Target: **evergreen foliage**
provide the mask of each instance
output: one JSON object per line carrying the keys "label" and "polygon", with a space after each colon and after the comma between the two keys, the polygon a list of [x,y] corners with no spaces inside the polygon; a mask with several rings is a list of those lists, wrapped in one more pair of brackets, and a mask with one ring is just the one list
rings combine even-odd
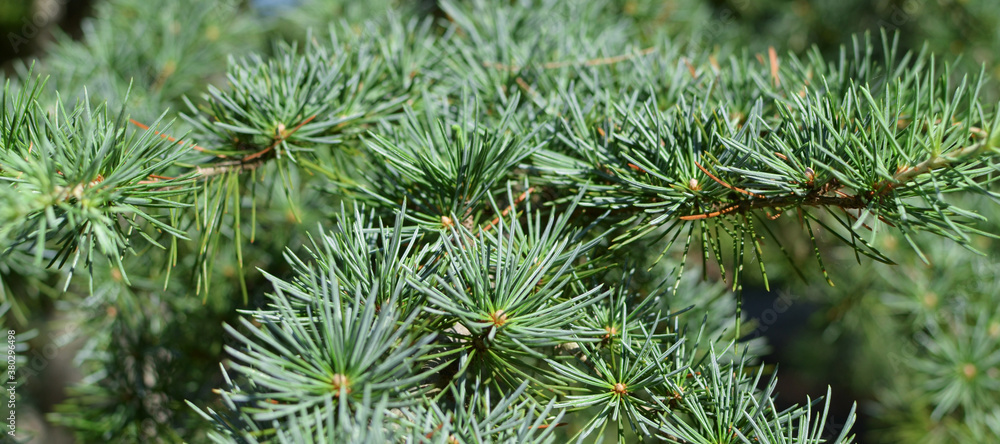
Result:
{"label": "evergreen foliage", "polygon": [[[746,286],[808,294],[833,319],[813,344],[839,337],[856,359],[829,367],[860,373],[852,388],[879,386],[867,410],[879,428],[871,436],[903,442],[987,442],[1000,435],[1000,328],[996,188],[1000,134],[994,72],[913,47],[911,37],[887,30],[855,35],[846,45],[780,48],[733,45],[745,25],[704,36],[713,11],[699,2],[675,1],[673,11],[654,1],[502,2],[444,0],[418,3],[317,1],[270,16],[234,1],[174,0],[154,9],[137,0],[105,0],[78,40],[59,35],[41,60],[19,68],[4,85],[0,122],[0,315],[18,334],[19,366],[42,338],[72,352],[82,376],[46,420],[68,428],[80,442],[505,442],[850,443],[858,409],[831,416],[831,403],[855,394],[826,392],[791,405],[778,395],[778,367],[768,359],[762,321],[742,311]],[[752,19],[772,5],[734,2],[733,9]],[[820,365],[830,357],[801,349],[803,360]]]}

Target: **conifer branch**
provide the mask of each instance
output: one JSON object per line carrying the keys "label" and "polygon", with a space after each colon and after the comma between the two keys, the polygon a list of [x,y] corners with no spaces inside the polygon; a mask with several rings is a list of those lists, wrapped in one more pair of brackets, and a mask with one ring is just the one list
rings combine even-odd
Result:
{"label": "conifer branch", "polygon": [[[614,64],[629,60],[633,58],[648,55],[657,50],[655,46],[645,48],[632,54],[624,54],[616,56],[604,57],[580,61],[571,61],[549,62],[540,65],[542,69],[549,70],[575,66],[584,66],[589,67]],[[483,67],[493,68],[498,70],[515,72],[520,71],[525,67],[517,65],[507,65],[495,62],[483,62]]]}
{"label": "conifer branch", "polygon": [[[801,258],[816,256],[824,297],[850,292],[828,315],[839,320],[863,312],[863,325],[899,344],[915,382],[896,410],[971,441],[988,441],[1000,337],[992,292],[1000,280],[989,260],[973,262],[915,233],[923,231],[972,250],[996,246],[976,237],[998,237],[994,222],[1000,121],[987,74],[963,78],[925,51],[902,54],[899,37],[858,38],[831,61],[820,48],[805,52],[769,47],[759,55],[665,33],[656,25],[667,15],[704,17],[702,8],[680,2],[665,12],[651,2],[504,2],[441,0],[444,22],[405,8],[360,25],[352,21],[263,50],[258,43],[326,17],[366,15],[352,4],[315,5],[266,23],[243,4],[206,8],[195,0],[176,0],[156,10],[136,0],[106,0],[79,40],[60,37],[41,64],[54,80],[57,95],[33,79],[6,87],[0,104],[0,317],[12,306],[27,323],[32,308],[67,310],[85,341],[77,356],[87,375],[49,419],[72,428],[81,442],[213,439],[218,442],[470,442],[545,443],[611,438],[696,442],[853,443],[854,410],[833,413],[830,395],[778,410],[776,381],[761,333],[772,323],[741,311],[745,267],[759,269],[764,290],[796,274],[808,283]],[[855,275],[838,259],[851,254],[886,264],[935,260],[934,267],[882,270],[867,262]],[[48,268],[91,275],[90,287],[49,277]],[[162,124],[183,103],[179,126]],[[770,265],[778,251],[790,265]],[[898,239],[913,249],[908,259]]]}

